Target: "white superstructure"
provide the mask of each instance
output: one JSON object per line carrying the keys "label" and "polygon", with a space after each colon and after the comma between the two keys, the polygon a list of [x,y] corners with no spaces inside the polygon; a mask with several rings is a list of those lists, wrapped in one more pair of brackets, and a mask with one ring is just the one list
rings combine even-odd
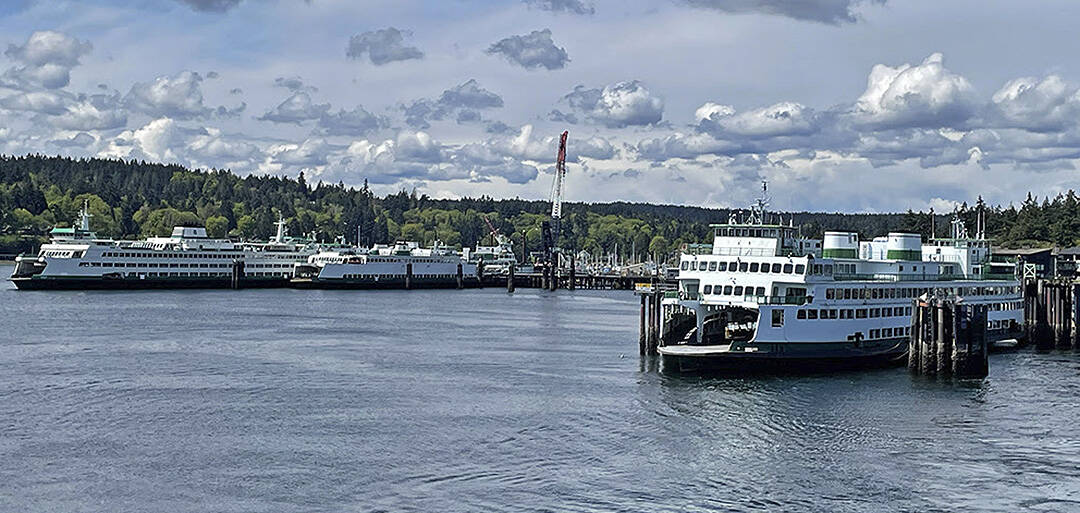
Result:
{"label": "white superstructure", "polygon": [[430,288],[459,286],[474,286],[479,284],[476,265],[461,254],[436,244],[431,248],[423,248],[414,242],[399,242],[394,245],[377,245],[370,249],[337,250],[321,252],[310,256],[306,265],[300,266],[298,276],[310,278],[314,285],[326,287],[361,288]]}
{"label": "white superstructure", "polygon": [[666,330],[679,339],[660,348],[661,354],[687,358],[748,356],[769,359],[804,359],[883,358],[903,355],[910,331],[913,299],[925,295],[946,295],[988,305],[988,335],[998,338],[1016,336],[1024,319],[1021,292],[1013,264],[991,260],[990,245],[981,232],[970,238],[959,220],[954,221],[952,237],[923,242],[918,234],[894,233],[862,243],[854,232],[825,232],[820,252],[799,236],[792,224],[767,224],[763,200],[748,221],[715,225],[711,251],[682,254],[678,277],[678,291],[664,299]]}

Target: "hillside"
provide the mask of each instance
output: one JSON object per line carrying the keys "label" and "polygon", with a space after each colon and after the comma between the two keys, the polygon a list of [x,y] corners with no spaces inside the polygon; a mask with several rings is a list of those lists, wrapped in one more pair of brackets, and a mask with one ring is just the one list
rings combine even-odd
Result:
{"label": "hillside", "polygon": [[[168,234],[174,225],[204,225],[213,236],[264,239],[272,235],[279,214],[286,219],[291,234],[312,234],[325,241],[341,236],[364,245],[407,239],[429,243],[437,239],[454,246],[471,246],[490,234],[485,218],[503,234],[511,234],[519,248],[523,235],[532,249],[539,245],[539,226],[551,204],[545,201],[480,197],[438,201],[406,190],[378,198],[368,187],[353,188],[338,184],[308,184],[302,174],[296,179],[273,176],[239,176],[224,170],[204,171],[154,163],[101,159],[78,159],[33,155],[0,158],[0,253],[31,251],[54,225],[73,223],[84,200],[89,200],[93,229],[103,236],[129,238]],[[617,252],[625,256],[645,253],[668,255],[682,243],[708,241],[708,223],[727,221],[730,210],[686,206],[615,202],[611,203],[569,203],[564,206],[562,247],[588,250],[594,254]],[[1080,227],[1080,208],[1073,192],[1039,203],[1029,195],[1020,208],[988,208],[988,230],[1003,243],[1073,245]],[[903,229],[929,234],[929,214],[856,214],[800,212],[790,214],[808,236],[830,229],[850,229],[868,237]],[[963,207],[960,213],[974,227],[974,210]],[[937,215],[939,234],[946,230],[948,215]]]}

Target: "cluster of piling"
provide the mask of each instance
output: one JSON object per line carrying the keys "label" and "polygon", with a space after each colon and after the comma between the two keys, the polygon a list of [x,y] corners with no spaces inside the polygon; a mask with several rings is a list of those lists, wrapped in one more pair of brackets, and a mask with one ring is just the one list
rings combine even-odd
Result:
{"label": "cluster of piling", "polygon": [[954,298],[921,298],[914,301],[908,357],[908,369],[915,373],[932,376],[951,376],[962,379],[987,377],[988,371],[987,305],[966,304]]}
{"label": "cluster of piling", "polygon": [[640,298],[639,327],[639,351],[641,355],[657,355],[661,337],[661,327],[663,312],[662,300],[665,293],[653,283],[648,286],[637,289],[636,293]]}
{"label": "cluster of piling", "polygon": [[1080,285],[1068,280],[1031,280],[1024,284],[1024,306],[1026,335],[1029,341],[1033,341],[1038,349],[1069,348],[1080,347],[1078,343],[1075,316],[1075,298],[1080,289]]}

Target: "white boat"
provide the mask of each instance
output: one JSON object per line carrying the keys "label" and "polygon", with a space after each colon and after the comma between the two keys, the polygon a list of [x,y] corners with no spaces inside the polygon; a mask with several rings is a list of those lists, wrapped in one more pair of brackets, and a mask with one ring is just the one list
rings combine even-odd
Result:
{"label": "white boat", "polygon": [[360,249],[325,251],[309,256],[306,264],[298,265],[296,286],[319,288],[441,288],[474,287],[481,285],[476,264],[469,261],[467,257],[441,246],[437,242],[433,248],[421,248],[416,242],[399,242],[392,246],[378,244],[370,249]]}
{"label": "white boat", "polygon": [[971,238],[959,218],[952,222],[952,236],[923,242],[917,233],[894,233],[863,242],[855,232],[829,231],[821,241],[802,238],[791,222],[786,224],[767,213],[764,197],[755,206],[749,219],[713,225],[713,244],[709,250],[682,253],[680,261],[677,292],[668,292],[663,301],[662,332],[667,336],[658,351],[678,368],[699,367],[744,368],[758,364],[773,367],[839,366],[898,363],[906,353],[914,298],[931,295],[950,296],[968,303],[988,305],[987,335],[990,341],[1020,337],[1024,305],[1014,263],[995,260],[981,227]]}
{"label": "white boat", "polygon": [[473,251],[469,253],[469,261],[474,264],[478,265],[483,264],[483,271],[485,275],[504,275],[508,274],[511,266],[515,266],[520,267],[513,250],[513,245],[511,240],[506,236],[499,234],[496,238],[496,245],[492,246],[483,246],[478,243]]}
{"label": "white boat", "polygon": [[279,220],[277,236],[268,243],[240,243],[225,239],[210,238],[203,227],[175,227],[169,237],[153,237],[138,241],[99,238],[89,227],[89,214],[84,204],[78,225],[70,228],[56,228],[50,232],[50,242],[42,245],[37,255],[21,255],[16,258],[16,266],[10,279],[20,289],[185,288],[208,288],[238,286],[251,287],[283,286],[292,278],[296,262],[306,262],[309,256],[319,251],[321,246],[308,241],[286,238],[284,222]]}

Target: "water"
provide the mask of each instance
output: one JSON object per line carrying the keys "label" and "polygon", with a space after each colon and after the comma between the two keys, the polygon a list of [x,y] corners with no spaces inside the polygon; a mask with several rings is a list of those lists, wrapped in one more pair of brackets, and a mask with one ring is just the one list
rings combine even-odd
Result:
{"label": "water", "polygon": [[0,285],[0,511],[338,512],[346,511],[1080,511],[1080,356],[1071,352],[992,355],[990,380],[972,384],[941,383],[912,377],[900,369],[811,376],[737,377],[679,377],[655,371],[658,362],[637,357],[637,301],[627,292],[451,291],[290,291],[19,292]]}

